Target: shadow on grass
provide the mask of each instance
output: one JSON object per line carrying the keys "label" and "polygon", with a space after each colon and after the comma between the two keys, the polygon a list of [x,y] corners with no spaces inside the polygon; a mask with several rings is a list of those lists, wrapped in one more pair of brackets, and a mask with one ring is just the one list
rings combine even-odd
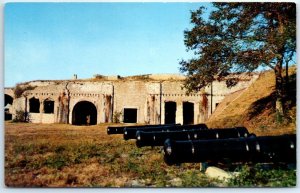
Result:
{"label": "shadow on grass", "polygon": [[[275,113],[276,97],[276,92],[274,91],[268,96],[260,99],[251,104],[250,108],[248,110],[248,120],[249,120],[263,113],[265,111],[269,109],[270,113]],[[296,74],[293,74],[289,76],[289,84],[286,86],[285,80],[283,85],[287,90],[283,99],[284,103],[284,111],[286,112],[296,106]]]}
{"label": "shadow on grass", "polygon": [[271,112],[275,112],[275,107],[276,95],[275,91],[268,96],[260,99],[251,104],[251,105],[248,111],[248,120],[249,120],[259,115],[265,111],[267,110],[271,110]]}

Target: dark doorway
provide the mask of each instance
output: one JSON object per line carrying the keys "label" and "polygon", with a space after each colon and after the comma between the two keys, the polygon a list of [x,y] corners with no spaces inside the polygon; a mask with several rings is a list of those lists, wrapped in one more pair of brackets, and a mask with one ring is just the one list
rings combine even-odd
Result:
{"label": "dark doorway", "polygon": [[126,123],[137,123],[137,109],[135,108],[124,108],[124,117],[123,122]]}
{"label": "dark doorway", "polygon": [[183,124],[194,124],[194,104],[189,102],[183,102]]}
{"label": "dark doorway", "polygon": [[165,124],[175,124],[176,122],[176,102],[165,102]]}
{"label": "dark doorway", "polygon": [[29,99],[29,112],[32,113],[39,113],[40,111],[40,104],[39,99],[34,98],[30,98],[32,99]]}
{"label": "dark doorway", "polygon": [[4,106],[6,106],[8,104],[12,105],[13,103],[13,98],[10,96],[6,94],[5,95],[5,102]]}
{"label": "dark doorway", "polygon": [[72,114],[72,124],[75,125],[96,125],[97,123],[97,110],[94,104],[90,102],[86,101],[83,101],[79,102],[74,106]]}
{"label": "dark doorway", "polygon": [[54,101],[52,101],[48,99],[47,98],[44,102],[44,113],[49,114],[53,114],[54,112]]}
{"label": "dark doorway", "polygon": [[10,96],[6,94],[5,95],[5,102],[4,100],[5,104],[4,102],[5,116],[5,120],[12,120],[12,115],[10,111],[9,111],[13,103],[13,98]]}

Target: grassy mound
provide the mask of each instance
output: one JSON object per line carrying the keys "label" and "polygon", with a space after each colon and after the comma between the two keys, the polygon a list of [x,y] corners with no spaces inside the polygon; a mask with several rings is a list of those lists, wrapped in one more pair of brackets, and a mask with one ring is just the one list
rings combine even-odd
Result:
{"label": "grassy mound", "polygon": [[276,99],[275,92],[275,77],[273,71],[268,71],[261,73],[259,77],[250,87],[246,89],[228,96],[224,100],[218,107],[216,110],[216,115],[214,115],[206,122],[209,127],[214,128],[245,126],[249,131],[259,135],[278,135],[283,134],[296,133],[296,67],[294,66],[289,69],[289,78],[288,91],[285,98],[285,108],[286,116],[281,120],[276,120],[275,103]]}

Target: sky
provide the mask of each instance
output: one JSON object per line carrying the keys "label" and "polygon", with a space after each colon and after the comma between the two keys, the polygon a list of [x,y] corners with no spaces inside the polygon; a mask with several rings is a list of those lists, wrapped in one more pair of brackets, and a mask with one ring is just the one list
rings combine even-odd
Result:
{"label": "sky", "polygon": [[91,78],[94,74],[127,76],[141,74],[164,73],[179,73],[179,60],[191,58],[192,53],[187,52],[184,43],[184,30],[191,29],[190,18],[190,11],[195,10],[203,5],[210,7],[210,3],[7,3],[4,8],[4,87],[11,87],[18,83],[33,80],[54,80],[71,79],[75,73],[79,79]]}

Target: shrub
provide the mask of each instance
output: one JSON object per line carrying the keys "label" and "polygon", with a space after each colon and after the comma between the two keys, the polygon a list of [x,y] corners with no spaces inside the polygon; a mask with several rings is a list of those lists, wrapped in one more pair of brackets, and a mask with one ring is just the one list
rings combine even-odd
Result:
{"label": "shrub", "polygon": [[28,113],[23,111],[24,110],[17,110],[14,118],[12,121],[15,122],[29,122],[30,118],[29,114]]}
{"label": "shrub", "polygon": [[116,123],[120,123],[121,121],[122,112],[120,110],[119,112],[115,112],[113,115],[113,122]]}
{"label": "shrub", "polygon": [[283,187],[296,186],[296,171],[294,170],[269,169],[264,168],[258,164],[253,167],[248,166],[244,166],[240,169],[239,170],[239,175],[238,175],[230,180],[228,185],[230,186],[241,187],[262,187],[260,186],[267,187]]}
{"label": "shrub", "polygon": [[29,90],[33,90],[35,87],[29,85],[23,86],[22,86],[19,84],[18,83],[14,89],[14,94],[16,98],[20,98],[25,91]]}

